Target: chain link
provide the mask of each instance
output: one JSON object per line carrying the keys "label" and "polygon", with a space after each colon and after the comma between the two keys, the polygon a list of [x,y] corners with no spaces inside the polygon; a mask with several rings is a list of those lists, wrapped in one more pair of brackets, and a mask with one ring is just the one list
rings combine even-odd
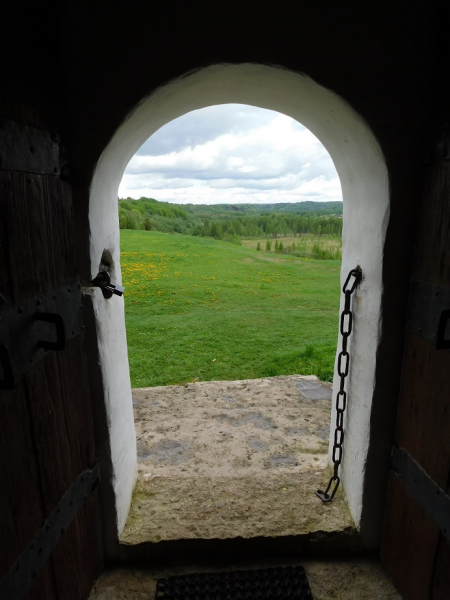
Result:
{"label": "chain link", "polygon": [[342,349],[338,356],[337,367],[337,371],[340,378],[340,385],[339,390],[336,396],[336,422],[332,454],[332,460],[334,464],[333,474],[325,491],[319,490],[315,493],[324,503],[329,502],[333,499],[340,484],[339,468],[342,461],[344,437],[345,435],[343,427],[344,421],[344,415],[347,404],[347,393],[345,390],[345,380],[349,373],[350,361],[350,356],[348,352],[348,339],[352,331],[353,325],[353,313],[351,309],[351,297],[362,278],[362,271],[359,265],[356,269],[352,269],[349,273],[343,287],[343,292],[345,295],[344,309],[341,314],[340,325],[340,331],[342,338]]}

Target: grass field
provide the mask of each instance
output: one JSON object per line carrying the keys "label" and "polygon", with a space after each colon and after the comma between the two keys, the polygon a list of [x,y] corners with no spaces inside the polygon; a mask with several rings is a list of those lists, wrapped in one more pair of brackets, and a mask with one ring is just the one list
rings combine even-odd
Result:
{"label": "grass field", "polygon": [[121,238],[123,282],[125,286],[126,320],[130,368],[133,387],[178,384],[195,381],[230,380],[292,374],[314,374],[323,380],[332,380],[338,327],[339,285],[340,260],[313,260],[263,252],[207,238],[138,230],[121,230]]}

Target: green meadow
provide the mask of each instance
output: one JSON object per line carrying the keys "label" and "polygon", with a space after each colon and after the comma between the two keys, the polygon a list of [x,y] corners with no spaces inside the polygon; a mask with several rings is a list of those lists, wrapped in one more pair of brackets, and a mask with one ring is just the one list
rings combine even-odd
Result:
{"label": "green meadow", "polygon": [[314,374],[323,380],[332,380],[338,328],[339,284],[340,260],[317,260],[261,251],[209,238],[140,230],[121,230],[121,262],[123,283],[125,287],[125,307],[129,360],[133,387],[179,384],[196,381],[233,380],[292,374]]}

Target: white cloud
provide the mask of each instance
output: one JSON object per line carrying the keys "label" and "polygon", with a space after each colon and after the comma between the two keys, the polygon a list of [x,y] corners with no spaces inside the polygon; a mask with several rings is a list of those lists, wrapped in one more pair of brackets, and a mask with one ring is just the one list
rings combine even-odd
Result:
{"label": "white cloud", "polygon": [[289,117],[276,112],[242,105],[220,105],[188,113],[163,127],[146,142],[131,160],[124,174],[119,190],[119,197],[152,197],[162,201],[182,203],[242,203],[296,202],[304,200],[341,200],[341,188],[332,160],[318,139],[304,127]]}

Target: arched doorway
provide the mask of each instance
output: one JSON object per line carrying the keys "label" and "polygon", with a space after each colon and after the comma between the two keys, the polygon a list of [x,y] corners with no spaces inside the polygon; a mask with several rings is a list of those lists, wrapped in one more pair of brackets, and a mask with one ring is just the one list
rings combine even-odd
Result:
{"label": "arched doorway", "polygon": [[[120,280],[119,245],[119,227],[117,213],[117,192],[121,177],[130,158],[145,140],[163,125],[187,112],[213,104],[240,103],[272,109],[290,116],[303,124],[319,138],[333,159],[342,185],[344,212],[342,279],[358,264],[363,268],[364,278],[355,301],[358,323],[351,342],[352,366],[348,384],[350,403],[347,415],[345,449],[341,475],[346,497],[357,527],[361,518],[364,478],[370,476],[364,469],[370,441],[369,425],[375,376],[381,304],[383,255],[384,240],[389,216],[389,192],[387,168],[377,140],[362,119],[340,98],[303,75],[278,68],[249,64],[212,66],[187,75],[160,88],[140,103],[117,131],[100,158],[91,185],[90,218],[91,236],[90,247],[92,276],[96,275],[105,249],[112,255],[110,270],[113,280]],[[111,509],[115,515],[118,532],[124,527],[134,483],[136,464],[136,448],[126,349],[126,342],[123,305],[120,301],[105,303],[101,297],[94,297],[93,304],[99,343],[99,355],[106,398],[108,433],[111,442],[112,482],[115,497]]]}

